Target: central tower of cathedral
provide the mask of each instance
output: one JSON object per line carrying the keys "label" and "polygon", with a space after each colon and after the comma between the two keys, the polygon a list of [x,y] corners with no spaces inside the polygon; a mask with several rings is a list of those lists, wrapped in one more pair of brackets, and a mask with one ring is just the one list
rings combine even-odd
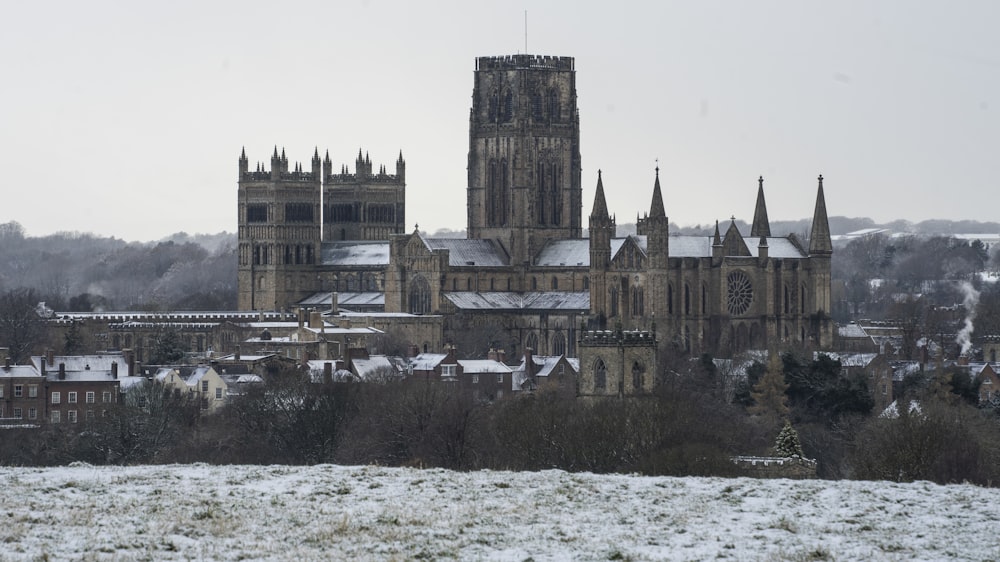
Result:
{"label": "central tower of cathedral", "polygon": [[468,158],[468,235],[470,239],[495,239],[509,252],[511,265],[528,263],[549,240],[581,238],[582,201],[579,120],[573,58],[527,55],[477,58],[470,122],[470,148]]}

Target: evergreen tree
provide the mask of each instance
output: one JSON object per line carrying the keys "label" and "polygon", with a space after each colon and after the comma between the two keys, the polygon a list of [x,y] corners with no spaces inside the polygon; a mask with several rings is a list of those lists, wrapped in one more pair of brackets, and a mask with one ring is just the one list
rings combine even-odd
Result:
{"label": "evergreen tree", "polygon": [[797,431],[792,426],[790,422],[786,420],[784,426],[777,436],[774,448],[775,455],[779,457],[790,457],[797,456],[801,458],[804,456]]}

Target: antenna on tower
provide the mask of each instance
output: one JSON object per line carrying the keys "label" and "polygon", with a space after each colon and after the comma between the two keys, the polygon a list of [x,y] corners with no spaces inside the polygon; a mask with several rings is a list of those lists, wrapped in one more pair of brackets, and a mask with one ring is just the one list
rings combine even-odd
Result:
{"label": "antenna on tower", "polygon": [[524,53],[528,55],[528,49],[527,47],[528,43],[527,20],[527,10],[525,10],[524,15],[524,25],[525,45],[525,49]]}

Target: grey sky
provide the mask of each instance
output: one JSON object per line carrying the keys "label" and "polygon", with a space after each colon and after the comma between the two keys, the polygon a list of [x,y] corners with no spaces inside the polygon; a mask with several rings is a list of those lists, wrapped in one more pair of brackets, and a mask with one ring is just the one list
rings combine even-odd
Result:
{"label": "grey sky", "polygon": [[8,5],[0,25],[0,160],[4,198],[0,221],[17,220],[34,236],[59,231],[91,232],[133,240],[153,240],[174,232],[236,231],[237,158],[244,145],[251,163],[267,162],[275,145],[307,167],[315,146],[351,168],[359,147],[391,170],[400,149],[407,162],[407,222],[428,230],[464,227],[468,122],[475,57],[525,52],[524,10],[528,10],[528,53],[575,56],[580,110],[585,216],[590,212],[598,168],[603,170],[609,208],[624,223],[648,209],[657,157],[668,217],[684,226],[752,215],[758,175],[763,175],[771,220],[811,217],[817,174],[824,174],[829,214],[918,221],[929,218],[993,220],[1000,167],[1000,2],[910,2],[731,1],[622,3],[528,2],[524,4],[455,2],[120,2],[96,0],[88,2],[19,2]]}

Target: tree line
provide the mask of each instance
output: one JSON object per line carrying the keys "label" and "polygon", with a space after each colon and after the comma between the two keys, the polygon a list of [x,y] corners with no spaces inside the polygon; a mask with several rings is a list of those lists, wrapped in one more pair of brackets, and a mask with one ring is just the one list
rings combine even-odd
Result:
{"label": "tree line", "polygon": [[298,464],[332,463],[530,471],[548,469],[683,476],[738,476],[732,456],[786,454],[793,450],[818,461],[819,477],[974,483],[993,486],[1000,481],[1000,403],[977,406],[978,393],[963,371],[917,373],[908,380],[894,414],[872,412],[873,403],[863,377],[843,378],[838,362],[789,349],[765,363],[753,363],[746,379],[730,380],[709,357],[674,357],[662,372],[655,392],[641,396],[587,400],[547,389],[490,402],[475,402],[441,382],[315,383],[293,367],[273,366],[264,384],[235,397],[218,413],[204,415],[197,403],[152,383],[132,388],[102,417],[73,426],[63,424],[31,429],[7,429],[0,445],[0,462],[17,465],[49,465],[80,461],[99,464],[181,463]]}

